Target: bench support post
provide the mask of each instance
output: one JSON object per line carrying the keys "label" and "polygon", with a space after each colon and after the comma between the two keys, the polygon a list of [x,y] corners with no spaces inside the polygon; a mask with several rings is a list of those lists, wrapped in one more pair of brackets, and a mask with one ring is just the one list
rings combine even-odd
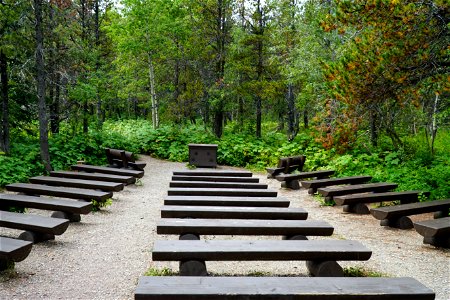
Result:
{"label": "bench support post", "polygon": [[179,236],[179,240],[200,240],[200,236],[196,234],[190,233],[184,233]]}
{"label": "bench support post", "polygon": [[22,240],[28,241],[34,243],[34,244],[37,243],[49,240],[53,240],[55,239],[55,235],[47,233],[41,233],[29,231],[25,231],[21,233],[18,238]]}
{"label": "bench support post", "polygon": [[433,236],[435,237],[424,237],[423,242],[425,244],[429,244],[438,247],[450,248],[450,237],[438,236],[440,237]]}
{"label": "bench support post", "polygon": [[80,214],[76,214],[67,212],[59,211],[54,211],[51,215],[52,218],[56,218],[67,219],[71,222],[79,222],[81,221],[81,217]]}
{"label": "bench support post", "polygon": [[308,238],[306,236],[302,235],[291,235],[289,236],[287,235],[282,237],[282,240],[308,240]]}
{"label": "bench support post", "polygon": [[298,190],[300,189],[300,185],[299,180],[288,180],[290,181],[285,181],[281,182],[281,187],[286,188],[288,188],[294,190]]}
{"label": "bench support post", "polygon": [[179,266],[180,277],[181,276],[207,276],[207,272],[206,265],[205,261],[190,260],[186,260],[184,261],[180,261]]}
{"label": "bench support post", "polygon": [[343,277],[344,275],[342,267],[335,261],[306,261],[306,266],[311,275],[319,277]]}
{"label": "bench support post", "polygon": [[5,259],[0,259],[0,271],[3,271],[9,269],[13,269],[15,265],[15,262],[11,260]]}
{"label": "bench support post", "polygon": [[434,213],[434,219],[436,219],[445,217],[449,216],[450,211],[448,210],[444,210],[442,211],[438,211]]}
{"label": "bench support post", "polygon": [[332,196],[328,196],[324,197],[324,200],[325,204],[331,205],[335,205],[335,203]]}
{"label": "bench support post", "polygon": [[343,207],[343,211],[346,212],[360,214],[370,214],[370,211],[368,207],[363,203],[355,203],[357,204],[349,205],[344,205]]}
{"label": "bench support post", "polygon": [[413,223],[410,218],[406,216],[402,216],[402,217],[394,219],[384,219],[380,221],[380,225],[383,226],[387,226],[395,228],[404,229],[410,229],[414,227]]}
{"label": "bench support post", "polygon": [[309,188],[308,190],[308,194],[312,195],[316,193],[317,192],[317,188]]}

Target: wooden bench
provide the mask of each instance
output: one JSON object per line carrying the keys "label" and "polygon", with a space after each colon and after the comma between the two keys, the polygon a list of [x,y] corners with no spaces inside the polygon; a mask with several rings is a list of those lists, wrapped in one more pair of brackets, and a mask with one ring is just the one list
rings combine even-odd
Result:
{"label": "wooden bench", "polygon": [[343,210],[346,212],[351,212],[359,214],[369,214],[370,212],[369,208],[364,204],[371,203],[378,203],[390,201],[399,201],[403,204],[417,202],[419,199],[419,194],[425,192],[419,191],[404,191],[402,192],[391,192],[371,193],[355,194],[339,196],[335,196],[334,199],[336,205],[344,205]]}
{"label": "wooden bench", "polygon": [[106,157],[108,161],[109,167],[118,168],[132,168],[134,169],[143,171],[146,165],[146,163],[142,161],[136,161],[133,156],[133,153],[128,151],[122,150],[117,149],[105,148],[105,151]]}
{"label": "wooden bench", "polygon": [[301,172],[303,168],[306,158],[305,156],[301,155],[299,156],[284,157],[279,159],[277,167],[273,168],[266,168],[267,174],[268,172],[267,178],[274,178],[278,175],[283,174],[281,173],[288,174],[297,171]]}
{"label": "wooden bench", "polygon": [[92,210],[92,205],[90,202],[69,200],[65,199],[40,197],[12,194],[0,194],[0,210],[8,210],[10,206],[16,207],[31,208],[54,211],[51,216],[57,218],[69,219],[72,222],[79,222],[81,219],[81,214],[89,214]]}
{"label": "wooden bench", "polygon": [[343,276],[343,271],[341,267],[336,261],[368,260],[371,256],[372,252],[360,243],[356,241],[344,240],[255,240],[248,241],[242,240],[171,240],[165,241],[157,240],[154,244],[152,254],[152,261],[180,261],[180,275],[203,276],[207,275],[205,261],[262,261],[273,260],[286,261],[301,260],[305,261],[309,272],[315,276]]}
{"label": "wooden bench", "polygon": [[172,175],[189,176],[216,176],[237,177],[251,177],[253,176],[252,172],[247,171],[233,170],[203,170],[199,169],[199,170],[195,169],[197,170],[178,171],[174,171]]}
{"label": "wooden bench", "polygon": [[21,230],[26,230],[19,237],[19,239],[26,240],[35,243],[47,240],[51,240],[55,238],[55,235],[61,235],[66,231],[69,225],[70,221],[66,219],[54,218],[36,215],[2,211],[0,213],[0,226],[3,227]]}
{"label": "wooden bench", "polygon": [[388,226],[403,229],[410,229],[414,227],[413,223],[408,216],[427,213],[435,212],[435,218],[445,217],[449,215],[450,205],[450,198],[445,200],[439,200],[413,203],[389,206],[371,209],[370,212],[376,219],[380,220],[380,226]]}
{"label": "wooden bench", "polygon": [[316,193],[318,188],[337,185],[348,184],[358,184],[365,183],[371,180],[373,178],[370,176],[352,176],[350,177],[333,178],[323,179],[318,179],[314,180],[302,181],[300,183],[303,188],[307,188],[308,190],[308,194],[314,194]]}
{"label": "wooden bench", "polygon": [[188,219],[169,218],[157,220],[157,234],[173,234],[180,235],[180,240],[190,240],[194,239],[199,240],[201,235],[267,235],[272,236],[281,235],[284,239],[288,239],[292,240],[299,239],[305,240],[307,236],[332,236],[334,229],[329,223],[324,221],[306,220],[253,220],[231,219]]}
{"label": "wooden bench", "polygon": [[317,189],[319,194],[325,197],[325,201],[330,203],[333,199],[333,197],[351,194],[365,193],[374,192],[376,193],[381,192],[387,192],[394,189],[398,187],[398,185],[394,183],[385,183],[371,183],[355,185],[345,186],[337,186],[321,188]]}
{"label": "wooden bench", "polygon": [[304,179],[311,178],[315,178],[320,179],[327,178],[335,173],[335,171],[331,170],[318,170],[320,171],[303,172],[296,174],[284,174],[278,175],[274,178],[281,182],[281,186],[287,188],[289,188],[295,190],[301,189],[300,188],[299,180]]}
{"label": "wooden bench", "polygon": [[101,173],[90,173],[86,172],[68,171],[51,171],[50,176],[54,177],[69,178],[100,181],[110,182],[114,182],[126,184],[132,184],[136,182],[136,178],[132,176],[125,176],[109,174]]}
{"label": "wooden bench", "polygon": [[223,188],[244,189],[268,189],[268,184],[256,183],[234,182],[225,182],[193,181],[170,181],[170,187],[179,188],[177,187],[186,188]]}
{"label": "wooden bench", "polygon": [[192,206],[188,205],[184,206],[170,205],[164,205],[161,209],[161,218],[200,218],[223,219],[264,219],[268,220],[271,219],[294,220],[307,220],[308,212],[301,208],[275,207],[240,207],[218,206]]}
{"label": "wooden bench", "polygon": [[167,196],[164,200],[164,205],[178,205],[201,206],[223,206],[256,207],[287,207],[290,205],[290,201],[286,198],[274,197],[241,197],[219,196]]}
{"label": "wooden bench", "polygon": [[430,244],[435,246],[440,247],[450,248],[450,217],[446,217],[442,218],[434,219],[424,221],[416,222],[414,223],[414,227],[418,233],[424,237],[423,243]]}
{"label": "wooden bench", "polygon": [[141,178],[144,176],[144,172],[142,171],[127,169],[112,168],[108,167],[89,165],[80,164],[76,165],[72,165],[71,168],[73,170],[88,172],[102,173],[109,174],[125,176],[132,176],[136,178]]}
{"label": "wooden bench", "polygon": [[38,176],[32,177],[29,180],[30,183],[40,184],[54,186],[61,186],[77,188],[88,189],[100,190],[107,191],[116,192],[120,191],[124,189],[124,184],[120,183],[100,181],[67,178],[63,178],[47,176]]}
{"label": "wooden bench", "polygon": [[28,256],[31,251],[33,243],[32,242],[0,236],[0,271],[6,270],[9,266],[15,262],[19,262],[24,260]]}
{"label": "wooden bench", "polygon": [[435,293],[414,278],[346,277],[328,277],[324,278],[314,277],[233,277],[216,276],[212,277],[186,276],[141,276],[135,291],[135,300],[155,300],[216,299],[254,300],[263,299],[294,300],[342,300],[346,299],[371,300],[435,300]]}
{"label": "wooden bench", "polygon": [[220,176],[189,176],[177,175],[173,175],[172,177],[172,181],[200,181],[221,182],[240,182],[257,183],[259,182],[259,178],[253,177],[242,177]]}
{"label": "wooden bench", "polygon": [[167,190],[169,196],[177,196],[175,195],[184,196],[229,196],[252,197],[277,197],[277,191],[268,189],[245,189],[207,188],[171,188]]}
{"label": "wooden bench", "polygon": [[15,184],[10,184],[5,187],[8,191],[12,191],[26,194],[31,195],[43,195],[59,197],[67,198],[80,199],[88,201],[95,200],[101,202],[111,198],[114,194],[112,192],[108,192],[85,189],[71,188],[61,187],[57,187],[35,184],[17,183],[13,183]]}

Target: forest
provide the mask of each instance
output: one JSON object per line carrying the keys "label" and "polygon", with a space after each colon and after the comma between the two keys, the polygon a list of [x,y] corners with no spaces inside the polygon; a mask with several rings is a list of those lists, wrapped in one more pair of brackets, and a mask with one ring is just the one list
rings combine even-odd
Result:
{"label": "forest", "polygon": [[187,143],[219,143],[218,162],[223,164],[260,170],[274,165],[281,156],[305,154],[307,169],[335,168],[337,175],[372,175],[375,181],[393,181],[399,183],[399,190],[414,189],[431,192],[430,199],[450,198],[450,13],[449,0],[123,0],[0,0],[0,187],[57,169],[65,169],[79,160],[94,164],[105,164],[104,147],[121,148],[170,160],[187,161]]}

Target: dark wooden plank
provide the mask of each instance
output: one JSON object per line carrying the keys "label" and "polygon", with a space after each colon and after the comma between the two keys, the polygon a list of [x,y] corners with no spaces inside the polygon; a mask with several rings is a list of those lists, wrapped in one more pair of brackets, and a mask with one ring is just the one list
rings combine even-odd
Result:
{"label": "dark wooden plank", "polygon": [[77,214],[89,214],[92,210],[92,204],[89,202],[55,198],[39,197],[23,195],[13,194],[0,194],[0,206],[13,206],[46,210],[62,211]]}
{"label": "dark wooden plank", "polygon": [[259,182],[259,178],[253,177],[242,177],[220,176],[197,176],[177,175],[173,175],[172,177],[172,181],[200,181],[221,182],[248,182],[257,183]]}
{"label": "dark wooden plank", "polygon": [[252,241],[238,240],[157,240],[154,244],[152,254],[153,261],[174,261],[189,260],[212,261],[254,261],[277,260],[283,261],[288,260],[317,260],[324,261],[331,260],[336,261],[359,260],[368,260],[372,252],[364,246],[359,241],[343,240],[256,240]]}
{"label": "dark wooden plank", "polygon": [[432,212],[441,211],[450,209],[450,198],[445,200],[439,200],[423,202],[404,204],[391,206],[387,206],[378,208],[371,209],[371,213],[375,218],[380,220],[392,218],[396,218],[413,215]]}
{"label": "dark wooden plank", "polygon": [[401,200],[399,201],[418,202],[418,195],[423,191],[404,191],[402,192],[392,192],[376,193],[358,194],[354,194],[339,196],[334,197],[334,200],[337,205],[350,205],[358,203],[372,203]]}
{"label": "dark wooden plank", "polygon": [[298,180],[308,178],[321,177],[325,177],[333,175],[336,172],[333,170],[320,170],[318,171],[303,172],[296,174],[281,174],[276,176],[275,178],[279,181],[287,181]]}
{"label": "dark wooden plank", "polygon": [[177,188],[181,187],[182,188],[218,188],[249,189],[268,189],[268,184],[258,183],[233,182],[215,182],[203,181],[205,182],[199,181],[170,181],[170,187]]}
{"label": "dark wooden plank", "polygon": [[36,176],[29,179],[30,183],[41,184],[53,186],[62,186],[78,188],[87,189],[91,189],[116,192],[123,190],[124,186],[124,183],[119,183],[100,181],[67,178],[63,178],[47,176]]}
{"label": "dark wooden plank", "polygon": [[319,188],[318,191],[322,196],[327,196],[331,197],[350,194],[370,192],[385,192],[394,189],[398,187],[398,185],[394,183],[387,183],[381,182],[383,183],[372,183],[355,185],[345,186],[338,186],[322,188]]}
{"label": "dark wooden plank", "polygon": [[290,203],[289,199],[277,197],[250,197],[210,196],[167,196],[164,200],[164,205],[180,205],[203,206],[231,206],[254,207],[288,207]]}
{"label": "dark wooden plank", "polygon": [[7,260],[17,262],[22,261],[28,256],[31,251],[33,243],[32,242],[0,236],[0,260]]}
{"label": "dark wooden plank", "polygon": [[223,219],[267,219],[303,220],[307,219],[308,213],[303,208],[268,207],[238,207],[216,206],[192,206],[188,205],[184,206],[168,205],[164,205],[161,209],[161,218],[200,218]]}
{"label": "dark wooden plank", "polygon": [[14,229],[25,230],[42,233],[47,233],[55,235],[60,235],[65,232],[69,225],[69,220],[63,219],[46,217],[37,215],[17,213],[12,212],[0,211],[0,226]]}
{"label": "dark wooden plank", "polygon": [[157,221],[157,234],[177,234],[179,235],[189,233],[200,235],[279,235],[292,236],[296,235],[311,236],[329,236],[333,234],[334,228],[328,223],[324,221],[306,220],[254,220],[232,219],[188,219],[166,218]]}
{"label": "dark wooden plank", "polygon": [[239,177],[251,177],[253,176],[252,172],[247,171],[233,170],[215,170],[195,169],[197,170],[176,171],[173,172],[173,175],[192,176],[220,176]]}
{"label": "dark wooden plank", "polygon": [[60,197],[77,199],[81,199],[89,201],[92,200],[101,201],[105,201],[113,196],[113,192],[108,192],[100,191],[85,189],[69,188],[63,187],[55,187],[43,185],[33,184],[18,183],[14,183],[6,186],[7,191],[13,191],[33,195],[44,195]]}
{"label": "dark wooden plank", "polygon": [[77,165],[73,165],[71,166],[72,170],[101,173],[118,175],[127,176],[132,176],[137,178],[141,178],[144,176],[144,172],[142,171],[126,169],[113,168],[100,166],[88,165],[84,165],[81,164]]}
{"label": "dark wooden plank", "polygon": [[378,299],[389,300],[431,300],[435,299],[435,293],[415,279],[411,278],[386,278],[364,277],[358,278],[336,277],[215,277],[193,276],[158,276],[147,277],[140,277],[135,293],[135,300],[142,300],[159,299],[159,300],[232,299],[252,300],[265,299],[294,300],[374,300]]}
{"label": "dark wooden plank", "polygon": [[71,178],[77,179],[94,180],[99,181],[114,182],[128,184],[132,184],[136,182],[136,178],[132,176],[124,176],[111,174],[99,173],[78,172],[76,171],[51,171],[49,175],[54,177]]}
{"label": "dark wooden plank", "polygon": [[255,197],[276,197],[278,192],[274,190],[264,189],[236,189],[214,188],[171,188],[167,191],[169,196],[181,195],[188,196],[232,196]]}
{"label": "dark wooden plank", "polygon": [[356,184],[365,183],[371,180],[373,178],[370,176],[352,176],[348,177],[335,178],[321,179],[311,180],[305,181],[301,181],[300,183],[304,188],[311,189],[312,189],[314,193],[317,189],[317,188],[336,185],[345,184]]}
{"label": "dark wooden plank", "polygon": [[440,218],[417,222],[414,223],[414,227],[419,234],[425,237],[435,237],[439,236],[446,237],[450,237],[450,217],[446,217],[444,218]]}

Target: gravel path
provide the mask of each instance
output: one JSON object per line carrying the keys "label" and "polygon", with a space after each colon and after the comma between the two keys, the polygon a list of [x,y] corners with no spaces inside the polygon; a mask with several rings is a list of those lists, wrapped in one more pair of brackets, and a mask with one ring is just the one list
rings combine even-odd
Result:
{"label": "gravel path", "polygon": [[[139,277],[151,267],[157,268],[170,267],[176,270],[178,263],[151,262],[151,250],[154,239],[177,239],[173,236],[156,236],[155,224],[159,217],[159,209],[167,192],[172,171],[185,169],[185,164],[163,161],[143,156],[140,158],[148,163],[140,185],[127,186],[124,191],[115,193],[112,205],[102,211],[82,216],[82,223],[72,223],[66,232],[54,240],[34,245],[31,254],[23,261],[16,264],[14,271],[0,276],[0,299],[133,299],[133,293]],[[309,213],[309,219],[325,219],[335,227],[333,238],[359,240],[374,252],[371,258],[368,262],[353,262],[343,263],[344,266],[361,266],[367,269],[395,277],[408,276],[414,277],[435,291],[438,300],[450,300],[450,250],[423,245],[421,236],[413,230],[401,230],[382,228],[374,217],[348,214],[343,213],[341,208],[320,206],[319,202],[304,190],[296,191],[281,189],[278,181],[265,179],[265,174],[254,174],[271,188],[279,190],[279,195],[291,199],[291,207],[304,207]],[[303,262],[239,262],[208,262],[208,270],[220,274],[247,274],[251,272],[267,272],[273,274],[293,274],[305,276],[306,270]],[[17,237],[19,232],[0,228],[0,235]],[[42,215],[49,214],[42,211],[31,211]]]}

